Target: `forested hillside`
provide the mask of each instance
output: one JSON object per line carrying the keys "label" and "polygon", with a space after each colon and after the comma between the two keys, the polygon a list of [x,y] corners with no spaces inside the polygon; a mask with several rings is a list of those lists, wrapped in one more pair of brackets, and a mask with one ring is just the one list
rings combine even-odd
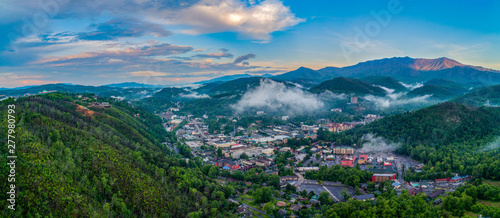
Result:
{"label": "forested hillside", "polygon": [[[2,139],[0,146],[1,151],[0,162],[5,163],[7,151],[6,141],[7,127],[7,105],[12,104],[16,105],[16,129],[15,127],[17,161],[16,166],[16,211],[7,210],[7,200],[2,205],[1,217],[33,217],[37,216],[62,217],[78,216],[89,217],[184,217],[190,213],[208,216],[231,216],[222,211],[229,206],[221,186],[204,176],[198,168],[202,163],[194,161],[187,162],[177,157],[162,143],[168,140],[159,118],[145,111],[130,107],[123,103],[112,102],[110,109],[98,108],[87,108],[80,106],[73,101],[74,96],[56,93],[43,96],[20,98],[16,101],[11,99],[0,102],[0,135]],[[7,181],[8,166],[4,164],[0,166],[0,181]],[[1,190],[8,190],[8,183],[0,182]],[[8,198],[6,192],[2,192],[0,196],[3,200]]]}
{"label": "forested hillside", "polygon": [[372,133],[400,144],[398,153],[405,154],[436,168],[428,171],[429,177],[435,172],[451,171],[463,174],[468,174],[478,177],[496,180],[500,179],[500,164],[498,144],[498,136],[500,136],[500,108],[488,107],[471,107],[463,104],[453,103],[443,103],[413,112],[409,112],[388,117],[378,120],[365,126],[361,126],[340,134],[320,131],[318,135],[321,139],[333,141],[337,138],[339,143],[351,144],[355,143],[362,144],[361,137],[365,134]]}

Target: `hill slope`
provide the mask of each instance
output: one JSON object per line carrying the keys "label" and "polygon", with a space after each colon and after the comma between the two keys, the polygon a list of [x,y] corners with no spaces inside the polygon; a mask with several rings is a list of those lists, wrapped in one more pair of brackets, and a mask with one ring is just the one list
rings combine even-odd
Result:
{"label": "hill slope", "polygon": [[[346,144],[354,143],[363,144],[361,136],[371,133],[389,140],[400,144],[398,152],[416,159],[428,165],[438,167],[433,172],[449,171],[496,180],[500,179],[500,161],[498,157],[500,150],[498,146],[500,133],[500,108],[492,108],[482,107],[478,108],[456,103],[443,103],[415,111],[383,118],[364,126],[359,126],[346,132],[344,137],[337,139]],[[317,137],[333,141],[333,137],[340,137],[319,132]]]}
{"label": "hill slope", "polygon": [[461,96],[453,99],[449,101],[455,102],[459,102],[467,104],[473,106],[489,106],[500,106],[500,85],[496,85],[494,86],[487,87],[480,89],[479,89]]}
{"label": "hill slope", "polygon": [[301,67],[296,70],[286,73],[272,77],[271,78],[275,80],[282,81],[286,81],[300,84],[306,86],[311,86],[332,78],[338,76],[332,72],[328,70],[316,71],[312,69],[304,67]]}
{"label": "hill slope", "polygon": [[[161,125],[161,120],[150,113],[130,107],[120,102],[113,102],[110,109],[91,108],[87,109],[72,102],[73,97],[57,93],[43,96],[20,98],[16,101],[8,100],[0,102],[0,111],[7,111],[7,104],[16,104],[16,153],[18,162],[16,166],[16,182],[17,194],[15,211],[6,209],[7,200],[2,205],[4,209],[0,213],[2,217],[32,217],[41,216],[68,217],[73,216],[94,217],[136,217],[140,216],[153,217],[163,216],[168,217],[185,217],[188,213],[200,210],[209,211],[201,203],[201,198],[211,199],[211,193],[217,184],[211,184],[200,172],[181,167],[187,165],[186,161],[171,156],[170,150],[160,143],[166,140],[166,133]],[[1,113],[0,137],[6,139],[7,128],[6,113]],[[7,160],[7,147],[3,139],[0,143],[0,158],[2,163]],[[8,165],[3,164],[0,168],[0,179],[7,182]],[[7,183],[3,181],[0,185],[1,190],[7,190]],[[1,192],[0,197],[7,199],[6,192]],[[140,114],[140,118],[135,118],[130,114]]]}
{"label": "hill slope", "polygon": [[361,80],[371,84],[374,85],[382,86],[390,89],[394,89],[397,92],[403,91],[407,90],[407,88],[403,86],[400,82],[393,78],[388,76],[369,76],[371,77],[366,77],[361,79]]}
{"label": "hill slope", "polygon": [[319,93],[325,91],[330,91],[336,93],[343,93],[361,95],[371,94],[374,95],[383,95],[387,93],[381,88],[374,86],[368,83],[364,82],[360,80],[347,78],[343,77],[338,77],[333,79],[325,81],[318,85],[311,88],[310,91],[314,93]]}

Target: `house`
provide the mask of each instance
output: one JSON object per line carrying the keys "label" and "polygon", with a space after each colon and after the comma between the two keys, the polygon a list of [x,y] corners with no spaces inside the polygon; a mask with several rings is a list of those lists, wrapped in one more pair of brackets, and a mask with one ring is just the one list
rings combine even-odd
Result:
{"label": "house", "polygon": [[392,183],[392,185],[394,189],[398,189],[401,188],[401,184],[396,182]]}
{"label": "house", "polygon": [[265,158],[261,158],[257,160],[256,163],[257,166],[262,166],[266,167],[271,165],[273,161],[270,159]]}
{"label": "house", "polygon": [[345,155],[346,154],[350,154],[350,155],[354,154],[354,149],[349,147],[335,147],[337,148],[333,148],[332,150],[334,154],[341,154]]}
{"label": "house", "polygon": [[230,169],[237,169],[239,168],[239,164],[234,161],[233,161],[226,159],[221,159],[217,161],[213,164],[216,166],[221,167],[228,167]]}
{"label": "house", "polygon": [[414,188],[412,188],[408,190],[410,196],[418,195],[419,194],[422,192],[422,189],[418,188],[420,189]]}
{"label": "house", "polygon": [[245,213],[247,211],[246,207],[242,205],[243,206],[240,206],[236,208],[237,212],[241,214],[241,213]]}
{"label": "house", "polygon": [[287,205],[287,203],[283,201],[278,201],[276,204],[277,207],[283,207]]}
{"label": "house", "polygon": [[278,212],[279,216],[282,217],[286,216],[287,214],[286,210],[282,209],[281,208]]}
{"label": "house", "polygon": [[354,167],[354,163],[353,160],[341,160],[341,166]]}
{"label": "house", "polygon": [[359,155],[358,164],[363,165],[361,164],[366,164],[368,159],[368,156],[366,155]]}
{"label": "house", "polygon": [[298,180],[298,176],[294,176],[296,175],[292,176],[284,176],[280,177],[280,181],[282,182],[283,181],[296,181]]}
{"label": "house", "polygon": [[295,211],[295,212],[301,210],[302,207],[300,205],[296,204],[292,204],[290,207],[290,210]]}
{"label": "house", "polygon": [[277,175],[280,173],[276,170],[268,170],[264,172],[267,174],[270,175]]}
{"label": "house", "polygon": [[435,182],[437,184],[442,184],[447,183],[451,180],[448,178],[443,178],[439,179],[436,179]]}
{"label": "house", "polygon": [[318,199],[319,197],[317,195],[313,195],[309,201],[310,204],[313,204],[320,203]]}
{"label": "house", "polygon": [[434,192],[428,195],[429,200],[430,199],[434,199],[441,195],[445,192],[443,189],[438,189],[440,190],[437,190]]}
{"label": "house", "polygon": [[394,179],[395,181],[396,174],[392,174],[394,173],[390,174],[373,174],[371,181],[374,182],[383,182],[387,180],[393,181]]}
{"label": "house", "polygon": [[461,182],[469,180],[472,177],[468,175],[464,175],[466,176],[456,176],[450,179],[449,181],[453,183],[456,182]]}
{"label": "house", "polygon": [[355,199],[363,201],[370,200],[374,200],[375,198],[374,194],[364,194],[366,195],[361,195],[355,196]]}
{"label": "house", "polygon": [[297,167],[296,170],[300,172],[315,171],[319,171],[319,167]]}
{"label": "house", "polygon": [[339,132],[348,130],[354,128],[355,124],[349,123],[331,123],[326,125],[327,126],[329,131],[332,132]]}

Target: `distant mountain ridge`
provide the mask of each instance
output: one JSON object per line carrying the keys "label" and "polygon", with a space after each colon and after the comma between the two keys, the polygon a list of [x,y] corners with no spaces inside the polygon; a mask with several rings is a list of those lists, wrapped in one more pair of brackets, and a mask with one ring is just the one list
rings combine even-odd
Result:
{"label": "distant mountain ridge", "polygon": [[478,82],[489,84],[496,84],[500,83],[500,71],[477,66],[466,65],[445,57],[433,59],[401,57],[388,58],[361,62],[355,65],[340,68],[336,67],[327,67],[316,70],[303,67],[296,70],[273,77],[278,80],[285,80],[311,86],[332,78],[339,76],[357,78],[362,78],[372,76],[389,76],[404,82],[421,82],[436,78],[440,78],[462,83]]}
{"label": "distant mountain ridge", "polygon": [[309,91],[316,93],[320,93],[326,91],[330,91],[334,93],[343,93],[361,95],[365,95],[369,94],[376,95],[385,95],[386,91],[381,88],[360,80],[342,77],[337,77],[330,80],[325,81],[318,85],[313,87]]}

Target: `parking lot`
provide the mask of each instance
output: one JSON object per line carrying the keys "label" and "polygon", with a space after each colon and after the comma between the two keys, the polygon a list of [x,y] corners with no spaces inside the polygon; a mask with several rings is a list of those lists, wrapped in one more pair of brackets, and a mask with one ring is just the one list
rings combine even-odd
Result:
{"label": "parking lot", "polygon": [[339,200],[343,200],[343,196],[341,194],[342,190],[345,190],[348,194],[352,196],[354,195],[354,191],[352,188],[344,186],[323,185],[315,184],[303,184],[298,187],[297,191],[301,191],[305,189],[308,193],[312,190],[316,195],[320,195],[318,194],[323,191],[327,191],[327,190],[332,194]]}

